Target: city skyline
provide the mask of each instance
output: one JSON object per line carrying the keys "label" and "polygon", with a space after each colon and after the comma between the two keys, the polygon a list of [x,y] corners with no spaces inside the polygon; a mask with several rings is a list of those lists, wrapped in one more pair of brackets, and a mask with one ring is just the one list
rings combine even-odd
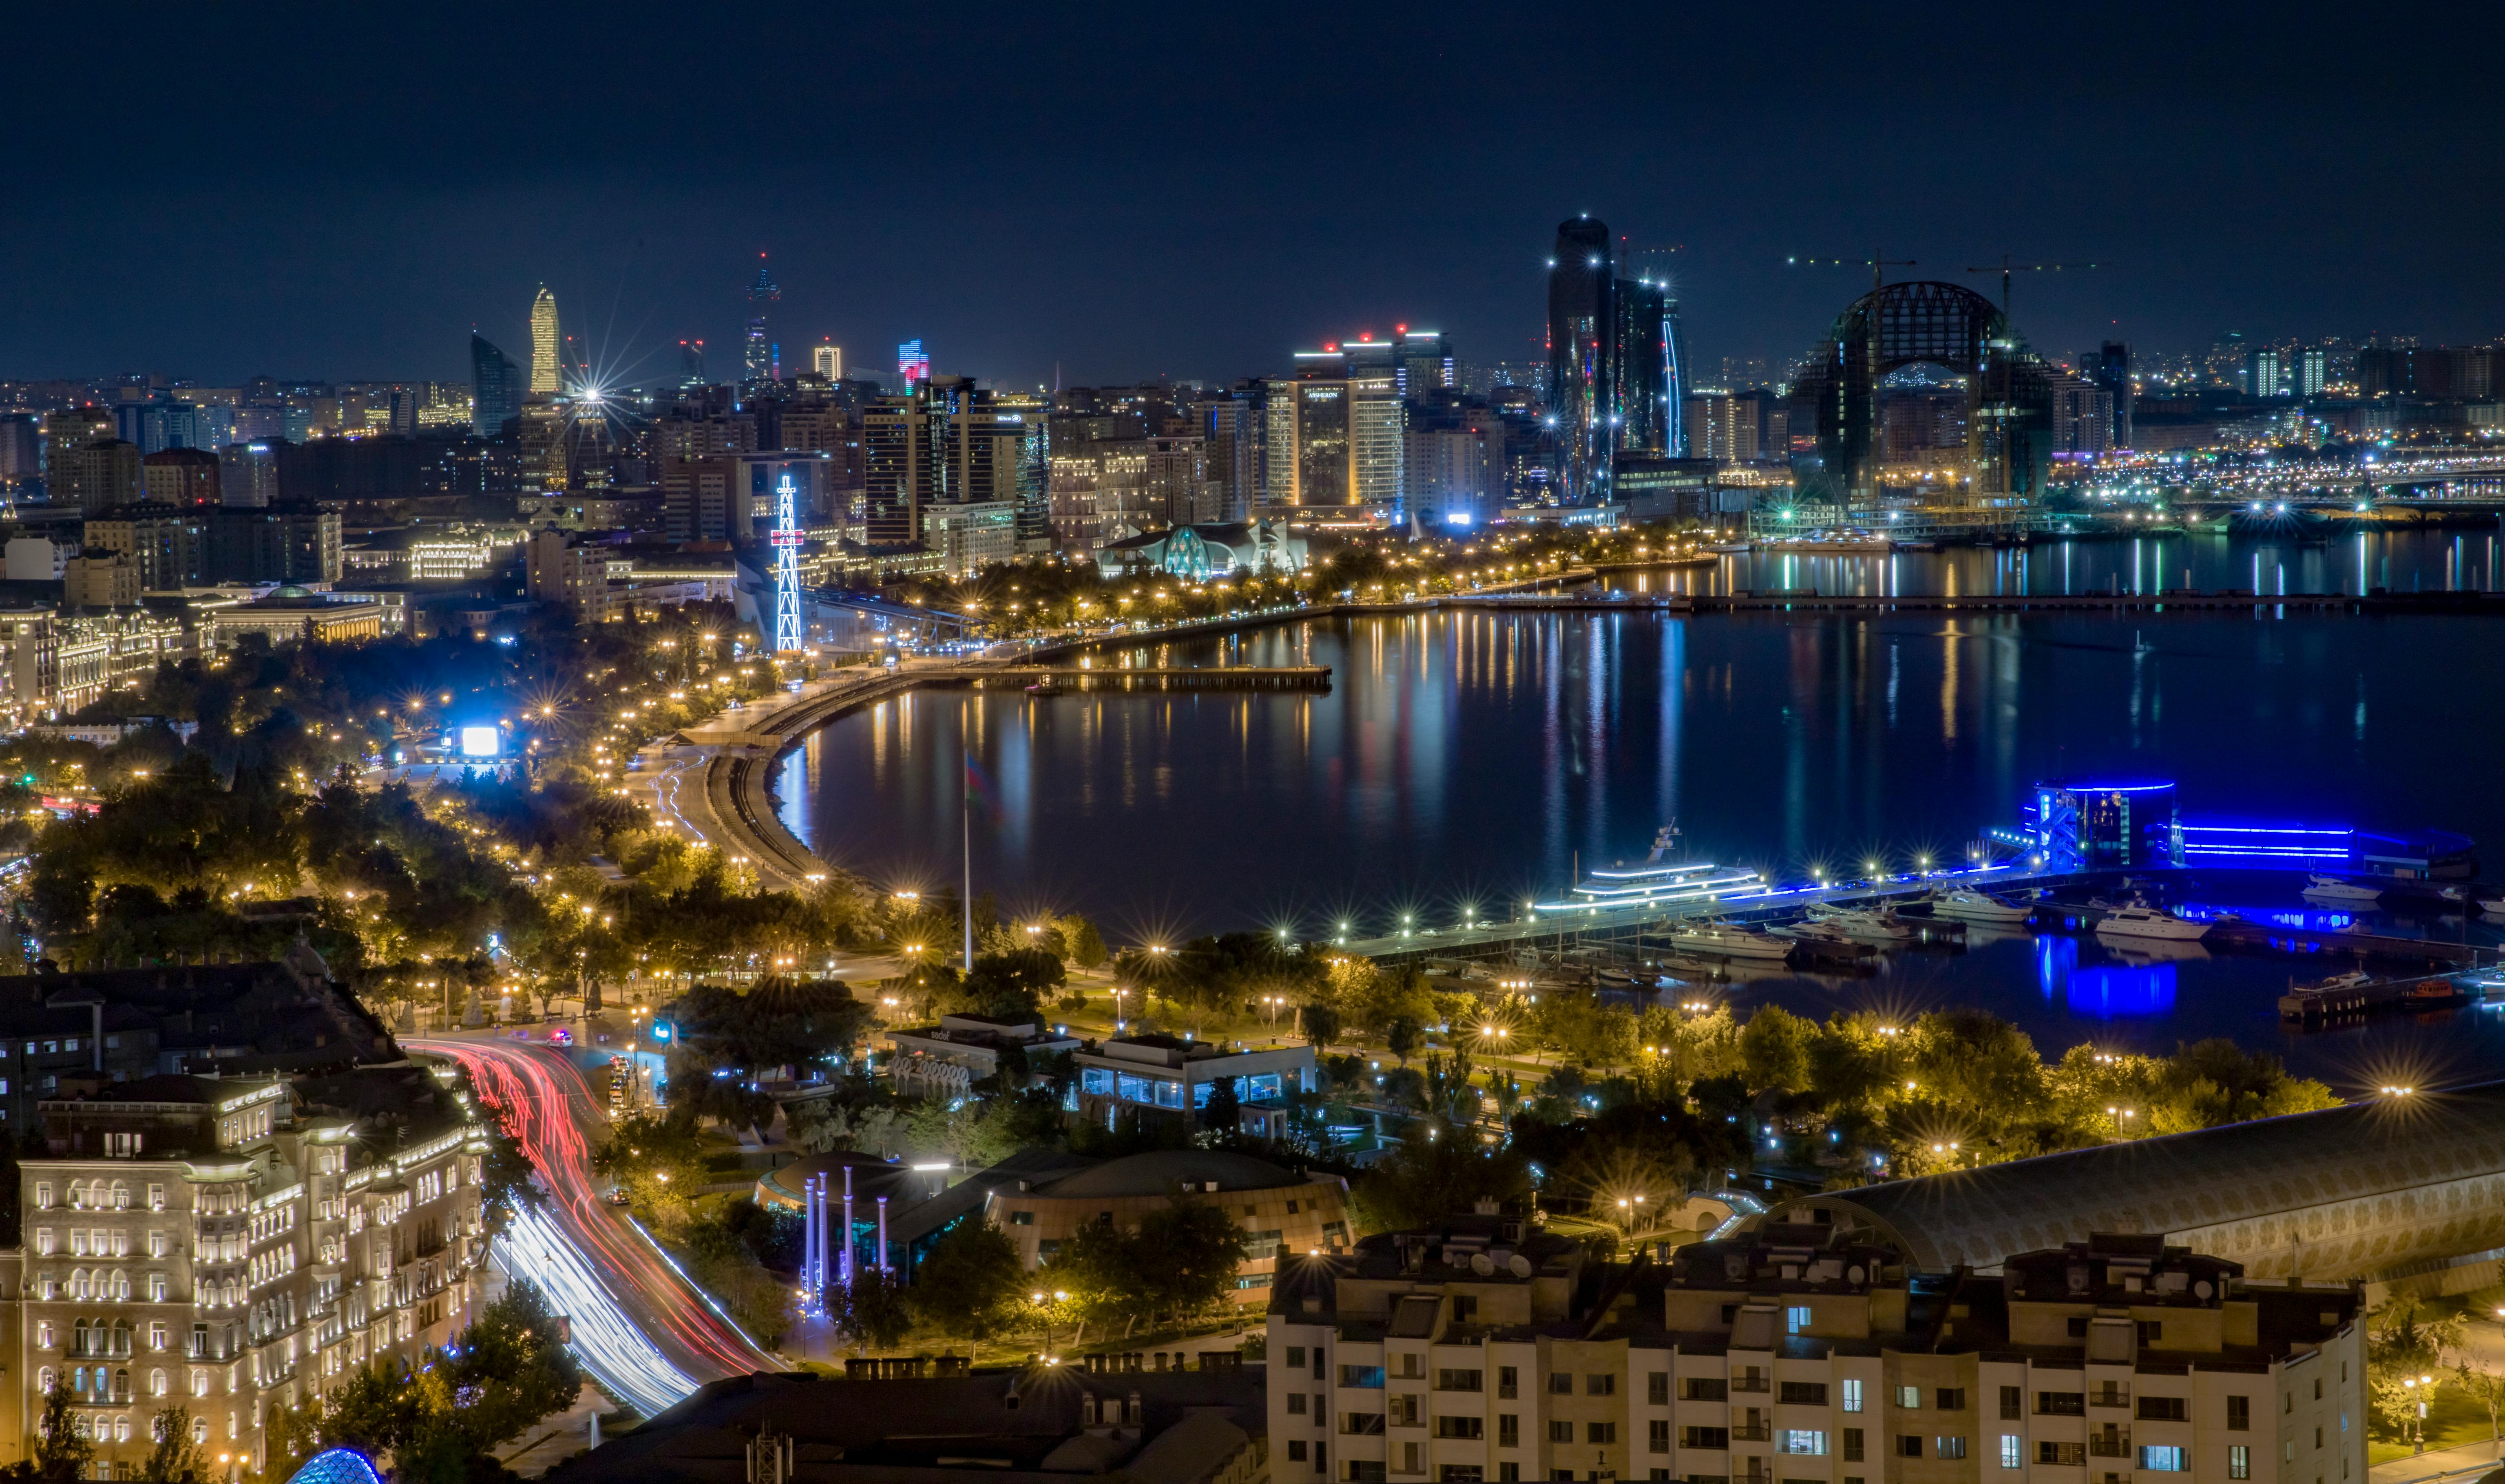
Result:
{"label": "city skyline", "polygon": [[[2417,85],[2360,124],[2336,23],[2299,17],[2247,27],[2231,12],[2087,28],[1972,10],[1911,26],[1840,15],[1776,39],[1744,18],[1605,17],[1583,29],[1471,8],[1405,9],[1278,32],[1182,18],[1150,37],[1009,22],[956,40],[907,19],[846,19],[841,35],[805,21],[753,55],[739,27],[694,28],[663,58],[639,45],[634,18],[563,39],[574,65],[547,77],[523,64],[547,21],[508,16],[496,46],[458,24],[408,41],[407,64],[351,100],[327,91],[384,41],[348,26],[268,48],[246,21],[179,63],[135,54],[127,128],[246,129],[260,141],[239,180],[117,195],[107,182],[52,172],[4,208],[24,246],[2,279],[25,310],[0,337],[0,368],[20,377],[153,368],[197,379],[458,375],[465,330],[517,343],[532,284],[554,288],[585,355],[618,360],[628,380],[668,380],[673,340],[740,344],[757,253],[773,254],[778,340],[880,345],[924,337],[939,370],[1021,385],[1230,377],[1275,370],[1288,348],[1355,327],[1436,323],[1471,360],[1536,359],[1550,224],[1586,210],[1667,259],[1699,365],[1797,355],[1856,292],[1870,249],[1951,282],[2001,256],[2102,264],[2088,276],[2026,275],[2013,317],[2036,346],[2205,344],[2223,330],[2483,340],[2496,332],[2497,249],[2455,208],[2495,166],[2376,141],[2447,137],[2468,124],[2432,31],[2387,17],[2378,46]],[[924,145],[1014,167],[976,181],[969,167],[908,172],[768,120],[728,149],[680,122],[682,80],[740,78],[756,93],[865,121],[907,120]],[[536,149],[492,108],[470,117],[461,100],[536,91],[546,118],[598,118],[564,149]],[[393,131],[405,145],[348,171],[306,145],[316,115]],[[1535,125],[1541,88],[1570,86],[1617,121],[1588,145]],[[79,127],[95,103],[45,79],[12,103],[20,124]],[[1413,106],[1346,103],[1350,68],[1399,76]],[[1188,92],[1153,81],[1176,57],[1224,53],[1233,62]],[[2012,134],[2033,141],[2021,172],[1979,162],[1977,141]],[[139,209],[188,223],[180,237],[121,230]],[[1344,106],[1370,123],[1352,131],[1323,122]],[[1671,88],[1658,66],[1692,60]]]}

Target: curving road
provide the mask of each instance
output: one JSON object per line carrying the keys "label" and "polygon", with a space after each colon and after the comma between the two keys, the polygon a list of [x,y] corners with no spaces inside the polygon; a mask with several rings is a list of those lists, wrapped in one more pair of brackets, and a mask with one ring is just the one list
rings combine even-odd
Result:
{"label": "curving road", "polygon": [[411,1038],[403,1042],[413,1052],[443,1056],[461,1065],[480,1098],[507,1113],[508,1126],[537,1170],[549,1197],[541,1208],[523,1210],[504,1239],[504,1265],[544,1285],[571,1319],[576,1351],[596,1379],[650,1416],[711,1379],[786,1368],[782,1360],[756,1346],[618,1210],[602,1199],[589,1177],[590,1135],[607,1121],[579,1069],[555,1048],[507,1042]]}

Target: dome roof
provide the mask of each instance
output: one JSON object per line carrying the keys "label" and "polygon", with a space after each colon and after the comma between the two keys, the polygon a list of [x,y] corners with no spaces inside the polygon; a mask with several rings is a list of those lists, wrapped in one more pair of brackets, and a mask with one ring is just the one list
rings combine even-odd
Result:
{"label": "dome roof", "polygon": [[1040,1193],[1049,1197],[1081,1197],[1170,1196],[1181,1192],[1186,1184],[1198,1187],[1214,1183],[1220,1191],[1278,1188],[1305,1184],[1305,1178],[1255,1157],[1220,1150],[1186,1149],[1145,1152],[1118,1158],[1066,1177],[1047,1185]]}

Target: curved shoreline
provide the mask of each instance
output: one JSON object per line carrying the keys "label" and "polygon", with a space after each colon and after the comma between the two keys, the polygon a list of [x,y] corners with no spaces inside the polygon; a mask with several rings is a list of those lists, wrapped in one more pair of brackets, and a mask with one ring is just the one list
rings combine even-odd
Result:
{"label": "curved shoreline", "polygon": [[666,806],[704,840],[754,862],[768,883],[794,889],[831,868],[781,821],[771,784],[781,760],[809,735],[853,712],[926,686],[977,683],[994,672],[1111,648],[1139,648],[1315,620],[1456,610],[1535,611],[1541,609],[1688,616],[1708,612],[1896,612],[1955,610],[2013,613],[2210,613],[2276,609],[2361,615],[2453,612],[2505,615],[2505,596],[2472,591],[2359,596],[2338,593],[2271,595],[2232,589],[2132,594],[1852,595],[1790,591],[1711,597],[1595,598],[1555,590],[1587,584],[1601,574],[1581,567],[1529,584],[1383,603],[1333,603],[1192,620],[1146,632],[1082,635],[1039,644],[1007,659],[935,662],[853,681],[845,674],[752,721],[753,708],[724,712],[677,735],[681,745],[656,744],[661,760],[679,755],[678,768],[643,775],[647,783],[685,778],[688,762],[703,762],[702,823],[676,801]]}

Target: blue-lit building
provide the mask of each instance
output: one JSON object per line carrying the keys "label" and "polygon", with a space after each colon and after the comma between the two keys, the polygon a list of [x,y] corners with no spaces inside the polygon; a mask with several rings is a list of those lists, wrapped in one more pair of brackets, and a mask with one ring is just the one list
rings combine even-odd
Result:
{"label": "blue-lit building", "polygon": [[2036,785],[2030,834],[2047,870],[2089,870],[2161,866],[2182,864],[2175,786],[2170,780],[2135,779],[2043,781]]}

